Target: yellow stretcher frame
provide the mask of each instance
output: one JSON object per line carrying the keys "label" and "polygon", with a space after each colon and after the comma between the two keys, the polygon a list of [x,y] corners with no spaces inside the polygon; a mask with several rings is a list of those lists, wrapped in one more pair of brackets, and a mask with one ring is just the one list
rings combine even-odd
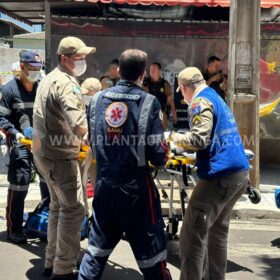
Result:
{"label": "yellow stretcher frame", "polygon": [[[195,158],[188,158],[184,156],[178,155],[179,156],[175,156],[172,154],[168,160],[166,164],[166,167],[173,165],[173,166],[185,164],[190,165],[194,165],[196,161]],[[79,160],[84,160],[86,157],[88,149],[89,151],[89,146],[83,144],[80,152],[79,155]],[[32,144],[32,140],[24,138],[22,138],[19,140],[21,144],[29,146],[33,145]],[[92,163],[96,163],[96,160],[92,160]]]}
{"label": "yellow stretcher frame", "polygon": [[[82,151],[80,151],[78,160],[84,161],[83,160],[86,158],[87,154],[88,149],[89,151],[89,146],[83,145],[82,146]],[[24,138],[22,138],[18,141],[22,144],[27,146],[31,146],[32,144],[32,140]],[[96,160],[94,159],[90,162],[95,163],[96,163]]]}
{"label": "yellow stretcher frame", "polygon": [[166,167],[169,167],[171,165],[175,166],[178,165],[194,165],[196,161],[196,159],[194,158],[188,158],[184,156],[171,156],[168,160],[166,164]]}

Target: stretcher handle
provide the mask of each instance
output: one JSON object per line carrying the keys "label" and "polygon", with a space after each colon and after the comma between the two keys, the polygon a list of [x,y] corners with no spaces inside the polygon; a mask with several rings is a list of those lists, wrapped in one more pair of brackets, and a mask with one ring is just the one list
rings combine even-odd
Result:
{"label": "stretcher handle", "polygon": [[19,141],[21,144],[26,145],[31,145],[32,144],[32,140],[24,138],[20,138]]}
{"label": "stretcher handle", "polygon": [[[88,146],[84,145],[82,145],[82,150],[79,154],[79,158],[78,159],[82,161],[83,160],[84,160],[86,156],[86,152],[89,148]],[[32,145],[32,140],[24,138],[20,138],[19,141],[22,144],[27,146]],[[96,160],[92,160],[92,163],[96,163]]]}

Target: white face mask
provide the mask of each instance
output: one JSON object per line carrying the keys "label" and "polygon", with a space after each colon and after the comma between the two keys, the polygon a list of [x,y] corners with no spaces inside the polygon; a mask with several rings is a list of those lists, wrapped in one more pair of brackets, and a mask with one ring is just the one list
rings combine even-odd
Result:
{"label": "white face mask", "polygon": [[88,106],[92,97],[93,96],[87,95],[82,95],[82,99],[85,106]]}
{"label": "white face mask", "polygon": [[27,80],[32,83],[35,83],[41,76],[41,75],[40,71],[28,71],[28,76],[26,76]]}
{"label": "white face mask", "polygon": [[76,60],[78,61],[74,61],[74,69],[72,70],[76,77],[77,75],[77,77],[80,76],[85,73],[86,69],[87,69],[87,65],[85,60]]}

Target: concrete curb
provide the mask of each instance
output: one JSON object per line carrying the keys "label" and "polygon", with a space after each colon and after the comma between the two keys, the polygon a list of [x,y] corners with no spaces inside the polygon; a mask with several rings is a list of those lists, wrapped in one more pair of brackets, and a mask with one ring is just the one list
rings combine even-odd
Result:
{"label": "concrete curb", "polygon": [[258,209],[249,209],[243,208],[245,209],[240,208],[242,209],[233,209],[232,218],[233,219],[240,219],[244,220],[255,219],[280,219],[280,210],[276,210]]}
{"label": "concrete curb", "polygon": [[[255,219],[280,219],[280,210],[276,207],[273,193],[262,193],[262,201],[258,204],[252,204],[249,199],[247,194],[242,196],[236,204],[233,209],[232,215],[232,219],[240,219],[244,220]],[[163,200],[161,204],[162,206],[162,211],[164,216],[167,216],[169,211],[169,205]],[[175,209],[178,214],[181,214],[181,207],[180,202],[177,198],[173,204]],[[185,205],[187,209],[187,202]]]}

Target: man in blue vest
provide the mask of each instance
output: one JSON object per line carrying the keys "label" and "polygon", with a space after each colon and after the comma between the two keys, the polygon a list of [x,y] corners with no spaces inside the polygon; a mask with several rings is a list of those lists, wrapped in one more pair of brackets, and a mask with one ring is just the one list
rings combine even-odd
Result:
{"label": "man in blue vest", "polygon": [[221,280],[225,278],[227,259],[227,238],[230,219],[233,206],[246,189],[248,182],[248,172],[249,166],[233,114],[221,97],[208,87],[200,71],[194,67],[188,67],[181,71],[178,77],[179,87],[185,100],[189,105],[190,131],[183,134],[172,132],[168,138],[176,145],[191,150],[197,151],[197,171],[199,180],[193,192],[184,218],[180,236],[181,273],[180,280],[193,280],[210,279]]}
{"label": "man in blue vest", "polygon": [[80,267],[79,280],[94,280],[101,279],[102,273],[109,256],[125,232],[139,267],[146,280],[167,280],[172,279],[166,266],[166,242],[164,232],[164,223],[162,217],[159,193],[153,182],[149,169],[148,161],[155,166],[164,166],[165,152],[163,144],[163,130],[159,116],[160,105],[155,97],[143,91],[141,87],[143,81],[147,57],[147,53],[134,49],[130,49],[123,52],[120,57],[120,73],[121,79],[116,86],[97,93],[92,97],[89,109],[89,130],[91,134],[90,141],[92,149],[96,153],[97,169],[97,174],[93,204],[93,217],[88,246]]}

